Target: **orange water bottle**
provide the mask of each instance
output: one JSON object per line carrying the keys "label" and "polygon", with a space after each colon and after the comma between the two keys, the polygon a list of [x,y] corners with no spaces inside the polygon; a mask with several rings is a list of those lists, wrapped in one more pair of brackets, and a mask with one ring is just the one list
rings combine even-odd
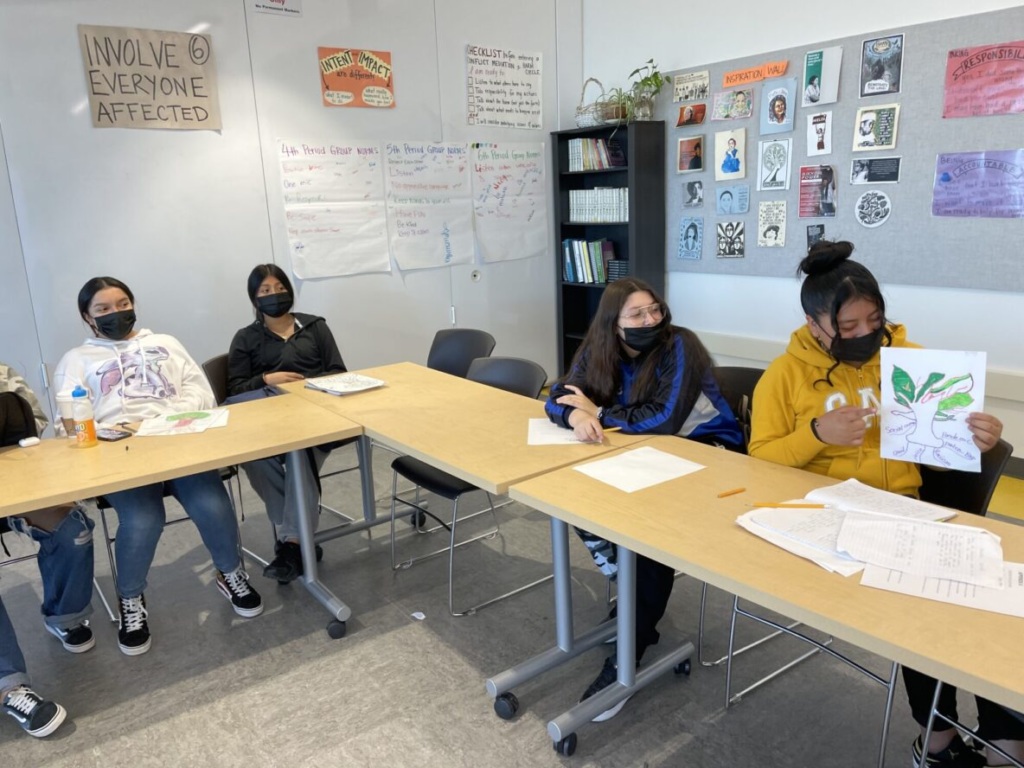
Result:
{"label": "orange water bottle", "polygon": [[72,393],[74,427],[76,447],[81,448],[93,447],[97,445],[96,429],[93,411],[87,390],[78,385]]}

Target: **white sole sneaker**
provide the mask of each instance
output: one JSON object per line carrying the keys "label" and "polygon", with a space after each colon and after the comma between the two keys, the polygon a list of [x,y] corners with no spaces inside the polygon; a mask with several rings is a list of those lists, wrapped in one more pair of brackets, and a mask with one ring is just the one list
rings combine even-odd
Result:
{"label": "white sole sneaker", "polygon": [[95,635],[93,634],[87,642],[82,644],[76,645],[69,644],[65,637],[64,631],[59,628],[52,626],[48,624],[44,624],[46,630],[59,639],[66,650],[72,653],[83,653],[92,649],[95,645]]}
{"label": "white sole sneaker", "polygon": [[591,722],[604,722],[616,716],[622,709],[631,697],[631,695],[626,697],[612,707],[593,718]]}
{"label": "white sole sneaker", "polygon": [[67,713],[65,709],[60,704],[56,704],[57,711],[54,717],[44,726],[34,731],[26,729],[26,733],[37,738],[43,738],[53,733],[65,720]]}
{"label": "white sole sneaker", "polygon": [[123,645],[119,642],[119,648],[124,655],[133,656],[142,655],[150,650],[152,638],[150,636],[143,645],[135,646],[127,646]]}

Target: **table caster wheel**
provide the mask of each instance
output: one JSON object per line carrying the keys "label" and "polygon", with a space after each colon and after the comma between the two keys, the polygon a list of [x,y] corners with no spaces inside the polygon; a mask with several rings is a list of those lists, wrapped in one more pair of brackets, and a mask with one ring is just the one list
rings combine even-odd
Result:
{"label": "table caster wheel", "polygon": [[494,705],[495,712],[502,720],[511,720],[517,713],[520,705],[516,696],[510,692],[506,692],[495,698]]}
{"label": "table caster wheel", "polygon": [[554,751],[563,756],[572,756],[576,750],[577,742],[577,737],[575,733],[572,733],[557,742],[553,744]]}
{"label": "table caster wheel", "polygon": [[419,530],[425,526],[427,521],[427,517],[425,513],[421,511],[417,511],[409,517],[409,523],[414,529]]}
{"label": "table caster wheel", "polygon": [[687,659],[675,665],[673,669],[674,673],[678,675],[684,675],[689,676],[691,672],[691,660]]}
{"label": "table caster wheel", "polygon": [[333,620],[327,625],[327,632],[332,639],[339,639],[345,637],[347,630],[347,626],[345,621]]}

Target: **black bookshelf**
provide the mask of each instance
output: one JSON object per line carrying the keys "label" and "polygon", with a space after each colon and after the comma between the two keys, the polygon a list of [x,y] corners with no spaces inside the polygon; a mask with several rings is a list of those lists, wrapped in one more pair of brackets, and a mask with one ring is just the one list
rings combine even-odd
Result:
{"label": "black bookshelf", "polygon": [[[565,373],[595,313],[607,283],[570,282],[564,279],[563,241],[567,239],[590,241],[606,239],[613,244],[615,258],[628,262],[628,273],[649,283],[663,296],[665,288],[665,199],[666,195],[665,162],[666,124],[662,121],[645,121],[625,125],[558,131],[552,133],[554,179],[555,267],[559,289],[557,299],[557,324],[559,376]],[[628,190],[628,221],[576,223],[570,220],[570,191],[623,186]],[[596,170],[570,171],[569,141],[577,138],[613,140],[618,143],[627,162],[624,166]]]}

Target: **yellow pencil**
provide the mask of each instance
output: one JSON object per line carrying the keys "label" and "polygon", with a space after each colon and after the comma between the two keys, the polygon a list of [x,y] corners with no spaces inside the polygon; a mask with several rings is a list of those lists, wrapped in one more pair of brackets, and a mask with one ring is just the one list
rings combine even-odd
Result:
{"label": "yellow pencil", "polygon": [[755,502],[749,506],[764,508],[778,508],[811,509],[827,509],[829,505],[813,503],[788,503],[766,502]]}
{"label": "yellow pencil", "polygon": [[742,487],[725,491],[717,494],[717,498],[723,498],[744,492],[747,490]]}
{"label": "yellow pencil", "polygon": [[603,429],[603,433],[608,433],[621,431],[622,427],[611,427],[613,428],[609,428]]}

